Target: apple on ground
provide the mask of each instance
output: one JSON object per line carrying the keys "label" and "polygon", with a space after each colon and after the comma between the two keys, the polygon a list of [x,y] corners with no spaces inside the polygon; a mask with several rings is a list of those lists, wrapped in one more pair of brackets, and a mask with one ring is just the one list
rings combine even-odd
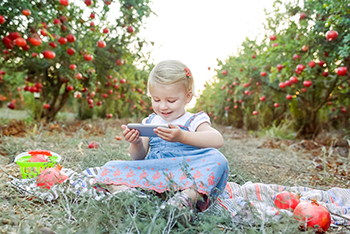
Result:
{"label": "apple on ground", "polygon": [[95,141],[92,141],[88,143],[88,146],[91,150],[91,148],[95,149],[99,148],[100,145],[99,142]]}
{"label": "apple on ground", "polygon": [[111,113],[109,114],[107,114],[107,118],[112,118],[113,116]]}
{"label": "apple on ground", "polygon": [[116,137],[115,135],[115,139],[119,141],[120,140],[122,140],[122,137],[117,135]]}

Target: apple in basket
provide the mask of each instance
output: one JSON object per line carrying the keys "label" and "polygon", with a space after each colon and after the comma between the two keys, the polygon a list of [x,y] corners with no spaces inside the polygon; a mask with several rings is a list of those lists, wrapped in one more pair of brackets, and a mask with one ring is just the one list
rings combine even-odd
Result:
{"label": "apple in basket", "polygon": [[29,162],[47,162],[48,160],[47,161],[47,156],[51,156],[51,155],[50,151],[36,150],[35,151],[31,151],[27,152],[32,156],[26,161]]}
{"label": "apple in basket", "polygon": [[276,206],[280,209],[286,209],[292,211],[295,209],[300,202],[299,198],[301,198],[296,194],[291,192],[285,191],[282,192],[277,194],[276,197],[274,201]]}
{"label": "apple in basket", "polygon": [[61,171],[62,167],[62,166],[58,164],[55,168],[46,168],[45,170],[41,172],[39,176],[37,176],[36,182],[38,187],[49,189],[54,185],[59,183],[60,184],[64,182],[68,177],[65,173]]}
{"label": "apple in basket", "polygon": [[300,225],[301,229],[313,228],[317,228],[317,233],[322,233],[326,232],[329,228],[331,224],[331,217],[329,212],[326,207],[322,206],[323,205],[318,204],[316,199],[311,199],[311,203],[310,201],[304,201],[300,202],[298,206],[295,208],[293,216],[296,220],[300,222]]}

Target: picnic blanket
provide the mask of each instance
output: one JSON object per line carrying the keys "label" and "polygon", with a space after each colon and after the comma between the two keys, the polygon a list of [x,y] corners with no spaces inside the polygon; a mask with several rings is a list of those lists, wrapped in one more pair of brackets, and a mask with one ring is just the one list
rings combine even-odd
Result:
{"label": "picnic blanket", "polygon": [[[308,200],[316,198],[319,204],[323,205],[330,211],[332,219],[332,226],[342,225],[346,226],[350,225],[350,189],[334,188],[325,191],[304,187],[290,187],[274,184],[268,184],[247,182],[243,186],[233,182],[228,182],[225,189],[215,202],[212,203],[208,209],[203,212],[215,215],[228,215],[238,222],[253,222],[256,217],[267,222],[270,220],[279,220],[285,215],[293,216],[291,211],[279,209],[274,205],[274,199],[279,192],[288,191],[301,194],[300,200]],[[62,194],[71,194],[76,195],[87,194],[94,199],[99,200],[109,198],[111,195],[103,189],[98,189],[93,183],[101,167],[87,168],[81,174],[67,168],[63,168],[62,171],[67,174],[68,178],[64,183],[65,186],[57,185],[52,186],[50,190],[44,191],[36,186],[35,178],[29,179],[20,179],[12,178],[8,185],[12,186],[25,195],[31,195],[48,201],[52,201],[58,198]],[[253,215],[251,207],[255,207]]]}

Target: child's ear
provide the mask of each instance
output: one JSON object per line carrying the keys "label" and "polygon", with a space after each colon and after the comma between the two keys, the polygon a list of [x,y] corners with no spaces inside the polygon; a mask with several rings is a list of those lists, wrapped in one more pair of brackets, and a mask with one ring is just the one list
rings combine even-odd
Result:
{"label": "child's ear", "polygon": [[186,104],[187,104],[192,100],[193,94],[191,90],[190,89],[187,93],[186,98]]}

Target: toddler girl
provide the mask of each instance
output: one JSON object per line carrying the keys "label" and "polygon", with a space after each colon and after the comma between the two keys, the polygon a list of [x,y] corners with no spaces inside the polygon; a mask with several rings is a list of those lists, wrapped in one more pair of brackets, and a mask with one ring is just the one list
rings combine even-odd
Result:
{"label": "toddler girl", "polygon": [[126,125],[122,125],[124,138],[130,143],[129,152],[134,161],[112,161],[105,164],[94,182],[108,184],[113,192],[139,187],[145,190],[151,190],[161,193],[171,190],[178,191],[173,198],[169,199],[168,203],[177,206],[189,206],[196,205],[202,211],[208,207],[211,200],[216,198],[225,188],[229,172],[227,159],[216,149],[223,145],[223,138],[221,134],[210,126],[210,120],[207,114],[203,112],[193,114],[185,111],[185,106],[191,101],[194,91],[194,82],[190,71],[181,61],[168,60],[158,63],[151,72],[148,80],[147,91],[152,100],[153,114],[143,120],[142,124],[168,124],[170,128],[158,128],[154,130],[158,137],[140,137],[138,130],[129,129]]}

